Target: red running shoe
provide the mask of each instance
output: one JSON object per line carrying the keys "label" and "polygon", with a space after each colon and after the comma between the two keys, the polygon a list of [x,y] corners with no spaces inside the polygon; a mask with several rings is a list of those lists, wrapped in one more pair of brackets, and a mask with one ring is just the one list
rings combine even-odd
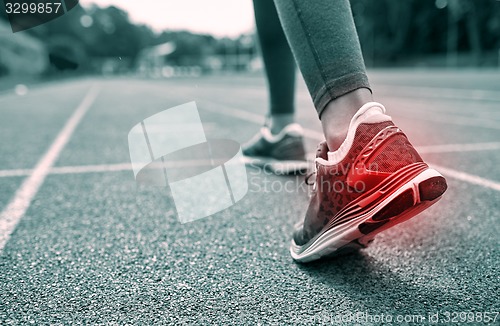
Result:
{"label": "red running shoe", "polygon": [[319,145],[316,160],[316,176],[311,200],[304,221],[296,226],[290,249],[293,259],[300,262],[308,262],[327,256],[333,256],[367,246],[378,233],[407,220],[416,215],[439,200],[447,187],[444,177],[425,163],[400,129],[394,125],[391,118],[385,114],[385,108],[379,103],[372,102],[364,105],[352,119],[346,139],[337,151],[329,153],[325,141]]}

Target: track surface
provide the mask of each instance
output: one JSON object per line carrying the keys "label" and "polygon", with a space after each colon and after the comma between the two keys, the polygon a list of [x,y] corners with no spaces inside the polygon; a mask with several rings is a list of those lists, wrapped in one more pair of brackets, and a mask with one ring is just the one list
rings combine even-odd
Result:
{"label": "track surface", "polygon": [[[255,133],[263,121],[267,101],[264,79],[259,76],[232,76],[151,80],[130,78],[73,80],[36,86],[24,97],[5,90],[0,97],[0,211],[3,216],[16,197],[16,193],[47,151],[55,155],[45,171],[31,199],[20,203],[24,209],[12,234],[4,220],[0,223],[4,246],[0,258],[0,324],[66,324],[73,323],[127,324],[334,324],[355,314],[391,315],[395,324],[398,315],[426,323],[430,314],[440,313],[440,321],[446,320],[445,312],[498,312],[500,211],[500,72],[402,71],[377,70],[370,73],[377,100],[385,104],[395,121],[421,150],[423,158],[447,176],[449,188],[441,202],[415,218],[379,235],[371,247],[358,253],[332,260],[304,265],[294,263],[287,252],[293,226],[304,214],[307,203],[307,189],[301,176],[275,176],[248,169],[249,191],[245,198],[234,206],[213,216],[185,225],[178,222],[173,201],[166,190],[137,186],[129,169],[127,134],[134,125],[152,114],[182,103],[196,100],[208,136],[228,138],[243,142]],[[313,154],[321,131],[305,86],[298,84],[298,118],[307,130],[307,148]],[[57,152],[49,150],[71,116],[82,105],[88,107]]]}

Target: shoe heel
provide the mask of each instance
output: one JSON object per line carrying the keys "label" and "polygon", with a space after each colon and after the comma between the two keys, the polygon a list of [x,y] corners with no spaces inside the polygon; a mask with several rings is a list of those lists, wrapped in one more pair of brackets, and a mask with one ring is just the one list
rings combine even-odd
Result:
{"label": "shoe heel", "polygon": [[445,192],[447,188],[447,184],[445,178],[441,176],[436,176],[423,181],[419,185],[419,192],[421,201],[433,201],[439,197]]}
{"label": "shoe heel", "polygon": [[[376,234],[404,221],[414,216],[418,213],[431,205],[439,199],[447,189],[447,184],[444,177],[439,175],[425,179],[418,183],[418,198],[414,198],[415,194],[413,189],[406,190],[400,194],[378,212],[372,216],[371,220],[361,223],[358,227],[359,231],[365,235],[370,235],[370,239]],[[366,244],[367,238],[361,240],[361,244]]]}

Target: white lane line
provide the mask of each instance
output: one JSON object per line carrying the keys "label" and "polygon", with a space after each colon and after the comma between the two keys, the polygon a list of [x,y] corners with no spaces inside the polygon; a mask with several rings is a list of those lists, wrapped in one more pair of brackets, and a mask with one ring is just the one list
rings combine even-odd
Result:
{"label": "white lane line", "polygon": [[131,171],[132,167],[131,163],[123,163],[119,164],[112,164],[98,165],[76,166],[54,167],[50,170],[50,174],[59,174],[57,175],[66,174],[74,174],[95,173],[110,172]]}
{"label": "white lane line", "polygon": [[6,207],[0,214],[0,252],[2,251],[19,221],[24,215],[56,160],[85,114],[94,102],[99,92],[98,87],[91,87],[81,103],[76,109],[47,151],[39,161],[27,179],[26,178]]}
{"label": "white lane line", "polygon": [[[119,172],[122,171],[127,171],[132,170],[131,163],[121,163],[119,164],[113,164],[93,165],[75,166],[53,167],[49,169],[47,174],[50,175],[79,174],[92,173]],[[19,169],[15,170],[0,170],[0,178],[13,177],[21,177],[30,176],[34,170],[26,169]]]}
{"label": "white lane line", "polygon": [[455,116],[451,114],[432,113],[424,114],[402,114],[398,112],[393,115],[402,116],[411,119],[416,119],[438,124],[452,124],[462,126],[468,126],[480,128],[484,129],[484,128],[500,130],[500,125],[499,127],[498,122],[490,119],[481,119],[469,117],[459,116]]}
{"label": "white lane line", "polygon": [[[217,103],[211,101],[203,100],[204,103],[210,104],[210,106],[203,106],[202,109],[212,112],[232,116],[246,121],[253,122],[260,125],[263,125],[265,119],[262,115],[253,113],[247,111],[234,108],[224,105]],[[304,128],[304,136],[314,140],[321,141],[325,140],[323,133],[310,129]]]}
{"label": "white lane line", "polygon": [[[74,174],[97,173],[111,172],[132,171],[132,167],[130,163],[123,163],[119,164],[114,164],[79,166],[55,167],[50,170],[49,174]],[[431,167],[434,168],[448,177],[469,183],[481,186],[498,191],[500,191],[500,183],[463,172],[437,165],[431,163]],[[12,172],[11,175],[20,176],[25,176],[30,174],[32,170],[6,170],[1,172]],[[188,161],[182,162],[182,166],[199,166],[201,162],[195,161]],[[165,166],[161,165],[161,167],[179,167],[180,162],[173,162],[169,164],[167,162]]]}
{"label": "white lane line", "polygon": [[11,177],[18,177],[27,176],[31,174],[33,170],[29,169],[14,169],[12,170],[0,170],[0,178]]}
{"label": "white lane line", "polygon": [[443,153],[460,152],[481,151],[500,150],[500,142],[485,142],[483,143],[477,143],[455,144],[432,145],[426,146],[415,146],[418,152],[422,154],[433,153]]}
{"label": "white lane line", "polygon": [[[56,167],[50,169],[49,174],[77,174],[96,173],[132,171],[132,167],[130,163],[123,163],[119,164],[110,164],[98,165],[78,166]],[[463,172],[437,165],[431,163],[431,167],[436,169],[448,177],[469,183],[481,186],[498,191],[500,191],[500,183]],[[6,170],[1,172],[8,174],[4,172],[13,172],[8,176],[25,176],[30,175],[31,170]],[[183,166],[198,166],[201,164],[197,161],[187,161],[182,163]],[[178,167],[181,162],[173,162],[170,164],[166,163],[165,166],[161,165],[161,167]]]}
{"label": "white lane line", "polygon": [[[119,164],[110,164],[98,165],[78,166],[56,167],[50,169],[49,174],[53,175],[68,174],[104,173],[111,172],[132,171],[132,167],[130,163],[123,163]],[[436,165],[431,163],[431,167],[435,168],[447,176],[458,180],[473,184],[482,186],[493,190],[500,191],[500,183],[466,173],[452,169]],[[26,176],[31,174],[32,170],[5,170],[1,172],[6,176]],[[197,161],[182,162],[183,166],[197,166],[201,164]],[[178,167],[181,162],[174,162],[170,164],[166,163],[164,167]]]}
{"label": "white lane line", "polygon": [[498,191],[500,191],[500,183],[493,181],[480,177],[463,172],[448,168],[441,166],[430,164],[432,168],[433,168],[444,174],[445,176],[462,181]]}
{"label": "white lane line", "polygon": [[[444,153],[480,151],[500,150],[500,142],[487,142],[483,143],[448,144],[440,145],[418,146],[415,147],[420,154]],[[50,168],[48,174],[50,175],[73,174],[98,173],[103,172],[116,172],[133,170],[130,163],[117,163],[115,164],[87,165],[79,166],[70,166],[54,167]],[[33,170],[29,169],[9,169],[5,170],[0,170],[0,178],[17,177],[24,177],[32,174]],[[166,162],[164,167],[178,167],[179,162],[170,163]],[[194,162],[183,162],[186,166],[200,163]],[[312,153],[311,160],[313,161],[315,156]]]}
{"label": "white lane line", "polygon": [[492,90],[470,89],[431,87],[409,86],[402,86],[382,84],[375,84],[375,88],[376,92],[384,96],[388,95],[392,97],[420,97],[440,99],[464,100],[479,101],[477,100],[490,101],[500,101],[500,92]]}
{"label": "white lane line", "polygon": [[246,121],[253,122],[257,124],[263,125],[265,121],[265,117],[263,115],[250,112],[230,107],[231,106],[224,105],[217,103],[211,101],[203,100],[203,102],[208,104],[211,106],[203,106],[203,109],[211,112],[218,113],[235,117]]}

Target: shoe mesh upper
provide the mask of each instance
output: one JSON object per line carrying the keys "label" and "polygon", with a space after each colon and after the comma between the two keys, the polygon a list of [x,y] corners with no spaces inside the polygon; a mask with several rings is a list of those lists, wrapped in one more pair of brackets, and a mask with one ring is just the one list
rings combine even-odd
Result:
{"label": "shoe mesh upper", "polygon": [[346,156],[339,164],[344,166],[352,164],[356,158],[361,152],[366,145],[377,135],[380,131],[389,126],[393,126],[392,121],[387,121],[379,123],[371,124],[360,124],[357,129],[352,146],[350,150]]}
{"label": "shoe mesh upper", "polygon": [[405,136],[398,135],[389,139],[383,148],[370,162],[370,167],[377,167],[377,171],[382,172],[388,172],[392,173],[410,164],[417,162],[421,162],[422,160],[420,156],[409,142]]}

